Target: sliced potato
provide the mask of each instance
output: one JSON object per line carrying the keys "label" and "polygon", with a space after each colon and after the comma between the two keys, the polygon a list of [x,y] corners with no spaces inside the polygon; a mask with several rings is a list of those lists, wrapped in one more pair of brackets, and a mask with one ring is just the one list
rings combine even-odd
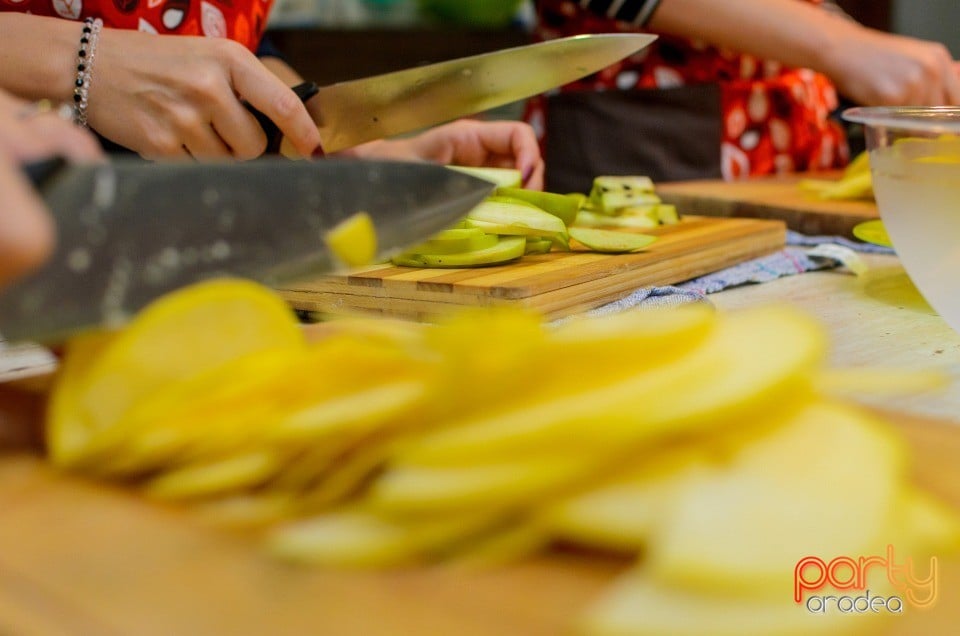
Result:
{"label": "sliced potato", "polygon": [[730,467],[708,481],[698,482],[676,496],[674,506],[660,528],[649,557],[652,577],[673,586],[706,591],[725,590],[754,596],[777,595],[790,588],[795,566],[804,556],[815,555],[830,559],[840,555],[855,556],[885,553],[885,546],[898,538],[891,535],[899,488],[905,476],[905,447],[891,432],[856,409],[835,404],[814,402],[801,408],[784,423],[743,446]]}
{"label": "sliced potato", "polygon": [[585,546],[637,554],[647,548],[658,524],[662,523],[677,493],[682,492],[690,483],[710,478],[712,471],[704,450],[695,447],[676,450],[668,450],[649,459],[639,458],[640,466],[611,482],[590,487],[586,491],[552,505],[542,515],[544,523],[555,537]]}
{"label": "sliced potato", "polygon": [[521,505],[569,487],[597,469],[597,463],[589,458],[555,456],[519,462],[457,467],[425,467],[394,464],[371,485],[366,502],[372,509],[392,514],[432,514],[486,510],[498,511]]}
{"label": "sliced potato", "polygon": [[324,236],[324,240],[338,261],[348,267],[358,267],[371,264],[376,256],[378,243],[376,229],[372,219],[367,212],[360,211],[345,219],[329,230]]}
{"label": "sliced potato", "polygon": [[468,515],[415,522],[391,520],[361,510],[344,510],[284,525],[272,532],[267,539],[268,550],[274,555],[287,560],[318,565],[358,568],[389,567],[413,563],[434,552],[484,530],[496,521],[485,515]]}
{"label": "sliced potato", "polygon": [[[200,374],[253,353],[273,349],[298,349],[304,347],[304,337],[292,312],[284,301],[267,288],[247,281],[220,279],[190,286],[159,299],[140,312],[130,324],[99,351],[98,357],[92,361],[75,390],[77,417],[88,423],[92,433],[116,424],[132,406],[155,391],[181,379]],[[83,447],[74,440],[75,449]]]}
{"label": "sliced potato", "polygon": [[274,453],[266,451],[254,451],[249,453],[206,464],[179,467],[150,480],[145,487],[145,491],[149,496],[160,499],[175,500],[216,496],[256,486],[264,482],[277,471],[281,463],[281,458]]}
{"label": "sliced potato", "polygon": [[84,453],[95,428],[78,404],[81,389],[91,368],[116,336],[116,332],[103,331],[84,334],[73,338],[68,344],[56,375],[46,416],[46,442],[50,459],[58,466],[69,466]]}
{"label": "sliced potato", "polygon": [[629,449],[633,444],[650,443],[666,437],[706,431],[721,426],[732,426],[774,404],[779,407],[791,400],[802,399],[809,386],[811,371],[825,355],[825,338],[818,325],[804,315],[787,309],[763,308],[722,316],[700,347],[646,372],[636,373],[596,386],[588,383],[579,390],[550,391],[552,384],[537,392],[529,391],[522,399],[458,421],[449,428],[425,435],[402,452],[403,461],[420,465],[467,465],[534,455],[553,449]]}
{"label": "sliced potato", "polygon": [[[878,614],[846,614],[836,611],[824,614],[814,614],[793,602],[788,589],[778,590],[778,598],[760,599],[725,596],[721,593],[708,595],[660,585],[639,570],[623,577],[585,612],[578,632],[587,636],[843,636],[859,634],[874,634],[882,622]],[[874,596],[882,591],[874,587]]]}

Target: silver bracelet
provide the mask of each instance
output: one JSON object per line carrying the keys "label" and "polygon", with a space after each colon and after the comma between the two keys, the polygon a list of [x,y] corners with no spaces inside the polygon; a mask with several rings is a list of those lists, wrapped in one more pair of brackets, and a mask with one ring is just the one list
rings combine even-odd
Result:
{"label": "silver bracelet", "polygon": [[87,111],[89,92],[92,79],[92,72],[98,40],[103,24],[102,20],[98,18],[87,18],[84,22],[77,59],[77,73],[75,81],[73,98],[74,104],[74,121],[78,126],[87,127]]}

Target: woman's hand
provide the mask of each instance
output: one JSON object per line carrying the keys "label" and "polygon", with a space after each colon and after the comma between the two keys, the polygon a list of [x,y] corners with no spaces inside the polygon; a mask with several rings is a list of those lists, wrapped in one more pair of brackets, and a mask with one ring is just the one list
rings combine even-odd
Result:
{"label": "woman's hand", "polygon": [[24,176],[21,167],[22,163],[56,156],[63,156],[76,161],[101,160],[103,151],[92,135],[68,121],[63,120],[54,112],[36,112],[33,106],[0,91],[0,192],[4,198],[0,210],[0,286],[38,266],[48,257],[54,242],[54,228],[42,202]]}
{"label": "woman's hand", "polygon": [[544,165],[533,129],[525,123],[513,121],[486,122],[464,119],[436,127],[413,137],[404,139],[375,141],[356,147],[342,154],[360,157],[421,161],[472,166],[516,168],[522,172],[524,185],[532,189],[543,189]]}
{"label": "woman's hand", "polygon": [[960,105],[960,69],[947,48],[942,44],[860,27],[856,30],[860,36],[841,40],[838,50],[826,55],[827,73],[835,82],[839,91],[851,100],[864,105]]}
{"label": "woman's hand", "polygon": [[321,142],[319,132],[304,106],[291,89],[266,68],[251,52],[238,43],[220,38],[156,35],[124,30],[104,29],[100,35],[89,96],[88,117],[91,127],[109,139],[148,158],[176,157],[253,159],[264,152],[267,140],[260,126],[240,101],[245,100],[273,120],[302,156],[311,156]]}

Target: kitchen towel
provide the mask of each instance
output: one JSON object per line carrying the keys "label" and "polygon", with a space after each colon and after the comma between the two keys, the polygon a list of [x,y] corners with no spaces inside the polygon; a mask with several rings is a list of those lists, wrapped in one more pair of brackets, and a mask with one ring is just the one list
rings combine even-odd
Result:
{"label": "kitchen towel", "polygon": [[858,252],[881,254],[894,254],[893,249],[850,240],[837,236],[809,236],[788,230],[787,237],[787,247],[777,252],[673,286],[651,287],[640,289],[623,298],[590,311],[588,315],[602,315],[617,312],[636,307],[657,307],[678,305],[690,302],[708,302],[706,295],[746,284],[757,284],[806,272],[836,268],[842,264],[841,260],[809,254],[809,249],[824,245],[832,245]]}

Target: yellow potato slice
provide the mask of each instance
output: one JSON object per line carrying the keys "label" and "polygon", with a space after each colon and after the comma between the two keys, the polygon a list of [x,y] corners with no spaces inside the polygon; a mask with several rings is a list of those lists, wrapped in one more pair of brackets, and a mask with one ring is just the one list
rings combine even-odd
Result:
{"label": "yellow potato slice", "polygon": [[537,373],[537,383],[549,385],[545,388],[549,391],[572,384],[571,388],[587,384],[598,385],[612,378],[635,374],[650,367],[661,365],[700,346],[716,324],[714,309],[706,304],[697,303],[678,307],[625,311],[598,317],[575,317],[549,330],[543,353],[537,354],[541,359],[550,360]]}
{"label": "yellow potato slice", "polygon": [[304,346],[303,335],[289,307],[271,291],[257,284],[238,280],[221,279],[190,286],[159,299],[146,308],[104,348],[97,360],[91,364],[77,391],[76,408],[94,431],[107,428],[117,423],[129,408],[158,389],[180,379],[201,373],[255,352],[277,348],[296,348]]}
{"label": "yellow potato slice", "polygon": [[324,240],[335,256],[342,264],[351,267],[358,267],[370,264],[375,260],[378,245],[376,229],[372,219],[367,212],[360,211],[343,220],[325,234]]}
{"label": "yellow potato slice", "polygon": [[648,460],[640,459],[641,467],[633,470],[626,476],[611,483],[595,485],[584,492],[550,506],[542,513],[541,518],[553,536],[563,540],[590,547],[636,554],[648,546],[651,537],[665,516],[675,496],[692,482],[709,478],[712,470],[704,449],[693,448],[680,450],[669,450]]}
{"label": "yellow potato slice", "polygon": [[790,588],[796,562],[809,554],[830,560],[841,555],[855,557],[882,554],[893,537],[891,531],[898,495],[905,471],[905,450],[903,442],[882,425],[851,406],[815,402],[800,409],[784,423],[742,447],[730,467],[710,480],[697,481],[675,496],[675,502],[653,540],[649,556],[651,575],[659,581],[689,589],[778,595]]}
{"label": "yellow potato slice", "polygon": [[784,308],[761,308],[722,316],[701,346],[675,360],[598,386],[587,383],[578,390],[555,395],[545,392],[527,400],[488,407],[486,411],[453,422],[451,426],[422,437],[403,451],[399,461],[409,464],[443,466],[479,464],[540,454],[553,449],[577,450],[604,449],[622,453],[632,445],[749,421],[749,414],[802,398],[809,386],[812,369],[824,358],[826,338],[817,324],[803,314]]}
{"label": "yellow potato slice", "polygon": [[76,337],[68,343],[54,383],[47,411],[45,431],[47,447],[50,459],[55,465],[66,466],[83,453],[93,431],[93,425],[78,406],[81,388],[90,369],[116,336],[116,332],[90,332]]}
{"label": "yellow potato slice", "polygon": [[336,458],[336,464],[320,478],[315,487],[304,493],[299,502],[301,510],[311,512],[325,509],[358,493],[384,465],[393,452],[394,444],[392,440],[373,439],[362,441],[348,452]]}
{"label": "yellow potato slice", "polygon": [[238,494],[219,499],[197,502],[192,506],[191,511],[203,521],[215,526],[239,530],[256,530],[284,520],[292,516],[295,509],[293,499],[289,494],[272,492],[263,494]]}
{"label": "yellow potato slice", "polygon": [[[577,633],[589,636],[848,636],[859,634],[875,634],[883,622],[879,614],[844,614],[835,610],[824,614],[815,614],[794,603],[789,588],[777,589],[777,598],[761,599],[725,596],[721,593],[707,595],[660,585],[643,572],[634,571],[621,578],[583,616]],[[881,593],[881,589],[871,587],[872,596]]]}
{"label": "yellow potato slice", "polygon": [[539,551],[550,543],[550,533],[537,523],[529,521],[518,521],[505,528],[480,537],[472,538],[466,544],[446,558],[444,562],[452,567],[470,570],[488,569],[516,562]]}
{"label": "yellow potato slice", "polygon": [[300,348],[280,348],[256,352],[184,380],[167,384],[135,403],[118,423],[92,434],[82,456],[75,459],[74,466],[99,474],[113,476],[133,475],[161,468],[168,463],[191,456],[196,459],[212,455],[226,455],[240,451],[254,439],[261,437],[262,430],[282,405],[275,398],[283,395],[276,388],[276,383],[285,384],[306,358],[307,350]]}
{"label": "yellow potato slice", "polygon": [[266,451],[254,451],[207,464],[189,465],[176,468],[150,480],[144,487],[146,494],[157,499],[176,500],[216,496],[252,487],[261,484],[276,472],[281,462],[276,454]]}
{"label": "yellow potato slice", "polygon": [[960,549],[960,515],[958,511],[930,494],[916,487],[908,486],[902,496],[901,509],[897,516],[897,521],[901,522],[906,544],[912,546],[916,555],[931,555],[940,557],[958,553]]}
{"label": "yellow potato slice", "polygon": [[597,461],[590,458],[556,456],[511,463],[442,468],[393,465],[372,484],[365,502],[371,509],[392,514],[432,514],[508,509],[528,503],[570,487],[597,469]]}
{"label": "yellow potato slice", "polygon": [[466,515],[413,523],[386,519],[371,513],[357,510],[344,510],[284,525],[272,532],[267,540],[268,551],[285,560],[318,565],[357,568],[383,568],[413,563],[446,546],[482,531],[493,523],[488,516]]}

